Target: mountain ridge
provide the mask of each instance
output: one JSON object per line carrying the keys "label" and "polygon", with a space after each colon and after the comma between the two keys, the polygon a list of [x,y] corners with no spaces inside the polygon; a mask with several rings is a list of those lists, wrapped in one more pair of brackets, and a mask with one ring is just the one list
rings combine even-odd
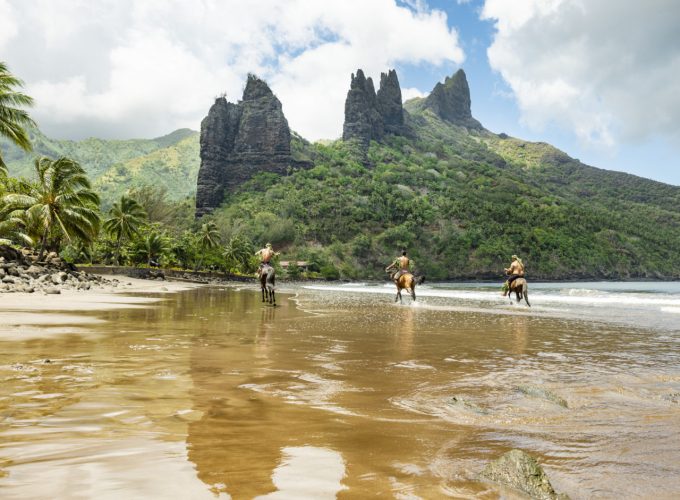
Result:
{"label": "mountain ridge", "polygon": [[[512,253],[522,254],[532,279],[676,279],[680,277],[680,187],[629,174],[588,166],[547,143],[526,141],[486,130],[468,112],[469,87],[455,75],[444,82],[436,105],[424,98],[412,99],[402,104],[403,124],[370,141],[322,141],[312,144],[290,130],[289,164],[284,168],[254,170],[231,188],[218,207],[207,217],[217,223],[225,241],[238,234],[256,242],[271,241],[289,257],[315,262],[332,276],[355,279],[382,277],[379,271],[402,248],[407,248],[421,270],[434,279],[496,279]],[[57,141],[40,136],[36,152],[72,156],[83,164],[104,196],[104,208],[129,188],[145,184],[164,184],[175,199],[193,195],[199,170],[199,132],[180,130],[156,139],[107,142],[103,140]],[[10,173],[15,176],[19,165],[30,172],[30,158],[22,153],[9,158]],[[440,102],[452,96],[463,108]]]}

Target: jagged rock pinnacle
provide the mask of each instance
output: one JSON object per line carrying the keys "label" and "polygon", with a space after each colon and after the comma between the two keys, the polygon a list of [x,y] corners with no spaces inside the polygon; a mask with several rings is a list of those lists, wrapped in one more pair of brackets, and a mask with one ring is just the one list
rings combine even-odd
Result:
{"label": "jagged rock pinnacle", "polygon": [[471,105],[470,92],[465,73],[461,68],[451,77],[447,77],[444,83],[437,83],[432,91],[425,101],[425,108],[430,109],[441,118],[455,124],[474,129],[480,129],[484,127],[476,120],[472,117],[471,110]]}
{"label": "jagged rock pinnacle", "polygon": [[237,104],[228,102],[224,97],[217,98],[201,125],[200,149],[201,165],[198,176],[196,200],[196,217],[200,217],[218,207],[223,201],[225,193],[249,179],[256,173],[262,171],[284,173],[292,161],[290,147],[291,135],[288,123],[282,111],[281,103],[264,81],[249,74],[242,101]]}
{"label": "jagged rock pinnacle", "polygon": [[345,119],[343,129],[343,140],[358,140],[366,149],[371,140],[381,140],[386,133],[399,134],[404,131],[404,114],[401,99],[401,92],[396,72],[391,69],[387,74],[381,73],[380,87],[376,95],[372,79],[366,77],[360,68],[356,75],[352,74],[350,88],[348,92],[345,104]]}

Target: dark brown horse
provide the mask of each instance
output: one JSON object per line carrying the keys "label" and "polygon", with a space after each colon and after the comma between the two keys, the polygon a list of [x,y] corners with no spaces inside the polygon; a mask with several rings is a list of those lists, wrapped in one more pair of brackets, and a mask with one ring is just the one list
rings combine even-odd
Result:
{"label": "dark brown horse", "polygon": [[528,307],[532,307],[531,306],[528,300],[528,287],[527,282],[525,278],[520,277],[513,280],[509,287],[508,296],[512,303],[512,292],[515,292],[517,302],[520,302],[523,297]]}
{"label": "dark brown horse", "polygon": [[261,285],[262,297],[262,302],[266,302],[276,307],[275,294],[275,268],[268,264],[264,264],[259,271],[259,277]]}
{"label": "dark brown horse", "polygon": [[415,288],[417,284],[421,284],[425,279],[424,275],[417,278],[411,273],[404,273],[399,276],[396,281],[397,290],[397,294],[395,298],[395,302],[400,301],[398,302],[403,303],[401,292],[403,289],[409,290],[413,301],[417,300],[416,299]]}

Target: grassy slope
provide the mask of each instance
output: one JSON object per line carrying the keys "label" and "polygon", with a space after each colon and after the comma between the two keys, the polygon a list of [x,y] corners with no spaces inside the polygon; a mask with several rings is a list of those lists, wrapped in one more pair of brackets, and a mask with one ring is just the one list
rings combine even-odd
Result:
{"label": "grassy slope", "polygon": [[194,193],[200,160],[198,154],[198,133],[187,129],[181,129],[165,136],[153,139],[109,140],[90,138],[79,141],[50,139],[38,131],[31,132],[34,151],[29,155],[4,141],[0,141],[0,146],[11,175],[29,177],[33,175],[33,159],[38,155],[44,155],[55,158],[65,156],[76,159],[86,170],[98,189],[102,192],[104,204],[107,205],[129,187],[145,184],[168,186],[171,197],[179,199]]}

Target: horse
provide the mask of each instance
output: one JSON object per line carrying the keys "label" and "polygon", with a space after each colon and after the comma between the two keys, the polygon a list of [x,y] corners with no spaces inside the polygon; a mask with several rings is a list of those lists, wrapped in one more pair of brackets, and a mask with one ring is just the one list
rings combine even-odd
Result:
{"label": "horse", "polygon": [[516,301],[520,302],[523,297],[528,307],[532,307],[531,306],[528,300],[528,287],[527,282],[525,278],[519,277],[512,281],[509,286],[508,296],[512,304],[512,292],[515,292],[516,296]]}
{"label": "horse", "polygon": [[405,289],[409,290],[413,301],[417,300],[416,299],[415,288],[417,284],[421,284],[425,279],[424,275],[417,278],[411,273],[404,273],[399,276],[396,281],[397,290],[397,294],[395,298],[395,302],[400,301],[398,302],[403,303],[401,291]]}
{"label": "horse", "polygon": [[268,264],[264,264],[259,271],[259,276],[262,294],[262,303],[266,302],[276,307],[275,294],[275,268]]}

